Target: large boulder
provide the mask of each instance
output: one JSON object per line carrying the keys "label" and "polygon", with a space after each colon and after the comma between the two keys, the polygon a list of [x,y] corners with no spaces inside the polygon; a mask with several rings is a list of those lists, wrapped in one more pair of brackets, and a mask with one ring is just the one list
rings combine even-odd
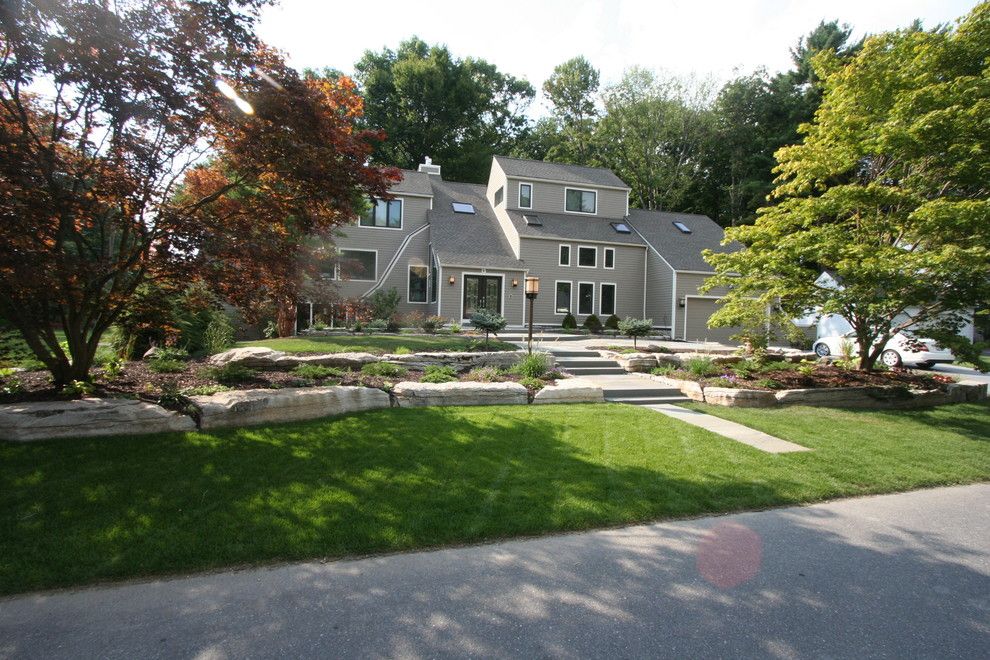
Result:
{"label": "large boulder", "polygon": [[528,393],[525,387],[515,382],[505,382],[497,383],[475,382],[423,383],[403,381],[395,385],[392,392],[400,407],[434,406],[460,406],[518,404],[528,404]]}
{"label": "large boulder", "polygon": [[[508,368],[515,365],[526,355],[526,351],[499,351],[495,352],[426,352],[406,354],[390,354],[382,356],[378,359],[413,368],[422,368],[432,365],[443,365],[450,366],[460,372],[479,367],[491,367]],[[548,358],[552,366],[554,362],[553,356],[548,354]]]}
{"label": "large boulder", "polygon": [[227,428],[256,424],[307,420],[390,406],[390,398],[386,392],[373,388],[342,386],[312,388],[288,388],[277,390],[247,390],[223,392],[208,396],[195,396],[190,399],[200,410],[200,428],[205,429]]}
{"label": "large boulder", "polygon": [[978,402],[988,399],[988,384],[973,380],[963,380],[956,383],[948,384],[947,391],[949,397],[952,402]]}
{"label": "large boulder", "polygon": [[703,391],[704,401],[710,404],[731,407],[740,407],[763,408],[777,406],[778,402],[772,391],[715,387],[705,387]]}
{"label": "large boulder", "polygon": [[255,369],[266,370],[277,369],[278,361],[286,359],[287,353],[260,346],[234,348],[211,356],[206,360],[209,364],[219,367],[230,365],[237,365]]}
{"label": "large boulder", "polygon": [[569,378],[555,381],[553,385],[548,385],[534,394],[533,404],[574,403],[595,403],[604,401],[603,389],[587,380],[579,378]]}
{"label": "large boulder", "polygon": [[132,399],[85,398],[80,400],[36,402],[0,405],[0,439],[15,441],[28,441],[52,438],[80,438],[98,436],[130,435],[179,431],[193,431],[196,427],[191,417],[149,403]]}

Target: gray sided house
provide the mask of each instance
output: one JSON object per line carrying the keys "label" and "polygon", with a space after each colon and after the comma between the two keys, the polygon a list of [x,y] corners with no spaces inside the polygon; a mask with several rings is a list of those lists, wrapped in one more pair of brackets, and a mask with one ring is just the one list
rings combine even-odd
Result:
{"label": "gray sided house", "polygon": [[[706,327],[709,316],[717,309],[719,290],[702,296],[697,290],[712,271],[701,255],[703,249],[721,250],[722,229],[707,216],[629,209],[629,187],[610,170],[495,156],[487,185],[443,181],[438,164],[424,163],[417,172],[404,171],[404,180],[390,190],[394,200],[377,202],[371,213],[342,230],[336,241],[340,260],[325,276],[334,279],[343,298],[359,298],[393,288],[402,294],[399,312],[441,316],[450,321],[467,324],[474,309],[486,308],[504,315],[510,326],[523,327],[529,322],[523,284],[527,275],[540,278],[540,293],[535,302],[532,321],[539,326],[559,327],[568,312],[581,324],[589,315],[652,318],[655,326],[678,339],[724,341],[736,330]],[[309,326],[312,305],[300,304],[300,329]]]}

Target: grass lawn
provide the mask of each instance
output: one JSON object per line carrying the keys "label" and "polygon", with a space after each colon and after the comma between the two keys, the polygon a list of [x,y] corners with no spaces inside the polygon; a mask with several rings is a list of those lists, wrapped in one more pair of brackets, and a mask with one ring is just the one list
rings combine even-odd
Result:
{"label": "grass lawn", "polygon": [[[434,336],[372,335],[363,335],[349,336],[340,336],[292,337],[240,342],[236,346],[261,346],[287,352],[319,352],[323,353],[350,352],[392,353],[402,346],[413,352],[444,351],[465,351],[484,342],[484,338],[442,335]],[[488,351],[517,351],[520,347],[491,338]]]}
{"label": "grass lawn", "polygon": [[382,552],[812,501],[836,497],[990,479],[990,406],[970,404],[916,412],[864,412],[794,408],[767,411],[707,409],[816,449],[805,453],[770,455],[644,409],[614,404],[585,405],[391,409],[326,420],[228,431],[129,438],[64,440],[25,444],[0,443],[0,593],[270,561]]}

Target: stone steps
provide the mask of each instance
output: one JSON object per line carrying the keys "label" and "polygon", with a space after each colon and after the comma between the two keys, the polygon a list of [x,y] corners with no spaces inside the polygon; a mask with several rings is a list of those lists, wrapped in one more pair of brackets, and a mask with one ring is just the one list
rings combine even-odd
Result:
{"label": "stone steps", "polygon": [[618,387],[614,388],[604,387],[604,393],[606,401],[644,406],[668,403],[674,403],[689,400],[679,390],[672,388],[662,388],[652,387],[632,388]]}
{"label": "stone steps", "polygon": [[600,367],[577,367],[571,368],[564,365],[559,365],[565,370],[575,376],[598,375],[624,375],[628,373],[622,368],[618,366],[610,367],[606,366]]}

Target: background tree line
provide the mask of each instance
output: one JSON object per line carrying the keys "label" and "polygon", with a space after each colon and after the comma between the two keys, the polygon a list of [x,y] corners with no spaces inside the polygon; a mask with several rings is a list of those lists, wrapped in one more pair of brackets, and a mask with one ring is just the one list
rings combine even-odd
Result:
{"label": "background tree line", "polygon": [[822,22],[791,49],[792,68],[772,76],[763,69],[733,78],[717,90],[710,81],[676,77],[640,67],[629,68],[620,81],[602,88],[599,71],[581,55],[558,65],[541,90],[551,109],[548,115],[534,122],[524,113],[537,94],[528,82],[500,72],[482,59],[454,57],[445,46],[427,44],[415,36],[394,50],[368,51],[354,68],[365,103],[365,125],[385,131],[389,138],[376,147],[374,158],[378,163],[413,169],[428,155],[443,166],[446,177],[479,183],[487,178],[491,155],[499,154],[612,169],[631,186],[633,206],[707,214],[724,226],[750,223],[772,188],[775,150],[799,141],[798,126],[811,120],[823,97],[810,60],[824,50],[842,60],[852,57],[863,45],[849,40],[853,29],[836,21]]}

